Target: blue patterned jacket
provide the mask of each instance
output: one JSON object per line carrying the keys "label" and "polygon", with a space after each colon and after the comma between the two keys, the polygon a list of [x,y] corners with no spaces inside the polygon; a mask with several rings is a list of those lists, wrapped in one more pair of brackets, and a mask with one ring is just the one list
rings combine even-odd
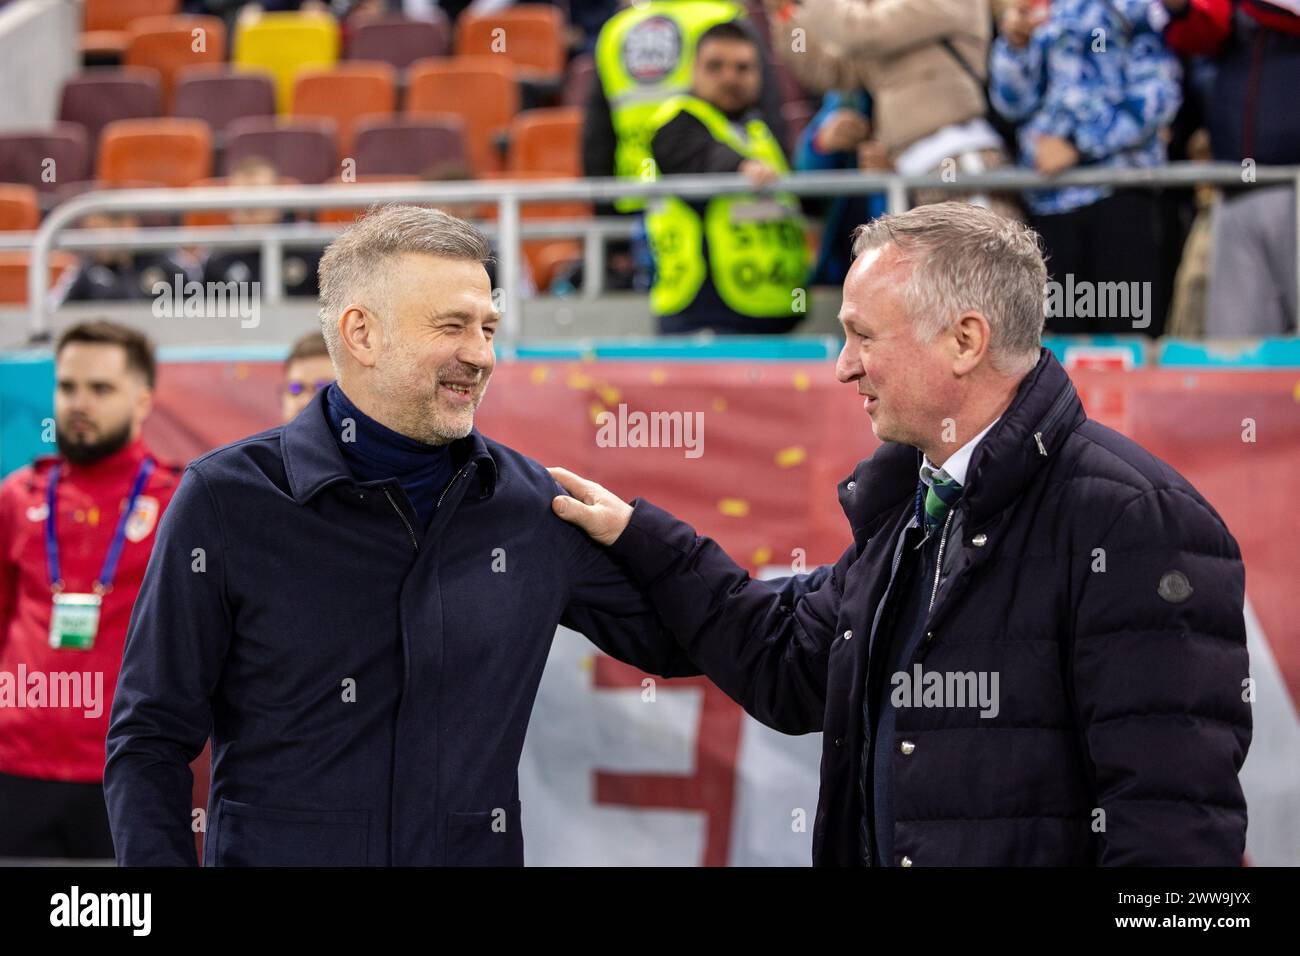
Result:
{"label": "blue patterned jacket", "polygon": [[[1181,65],[1163,41],[1164,9],[1150,0],[1053,0],[1049,18],[1032,36],[1025,49],[1013,49],[1002,36],[995,40],[990,53],[990,98],[996,110],[1019,125],[1020,165],[1034,168],[1036,139],[1045,134],[1069,139],[1080,153],[1080,165],[1128,168],[1157,166],[1166,162],[1166,150],[1159,131],[1172,121],[1181,103]],[[1066,187],[1026,193],[1029,208],[1036,214],[1060,213],[1083,207],[1109,195],[1108,187]]]}

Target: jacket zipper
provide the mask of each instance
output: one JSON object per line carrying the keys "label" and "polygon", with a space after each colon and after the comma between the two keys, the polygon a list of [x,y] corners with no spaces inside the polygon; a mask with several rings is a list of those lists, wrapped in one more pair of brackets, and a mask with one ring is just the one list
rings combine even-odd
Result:
{"label": "jacket zipper", "polygon": [[435,509],[441,506],[442,503],[451,487],[456,483],[464,472],[466,468],[462,467],[456,474],[443,490],[436,504]]}
{"label": "jacket zipper", "polygon": [[387,487],[384,487],[384,494],[398,515],[409,534],[411,541],[416,552],[419,552],[419,544],[413,529],[408,519],[405,515]]}
{"label": "jacket zipper", "polygon": [[942,567],[942,562],[953,513],[951,508],[946,515],[937,553],[935,575],[927,613],[928,614],[933,608],[937,594]]}

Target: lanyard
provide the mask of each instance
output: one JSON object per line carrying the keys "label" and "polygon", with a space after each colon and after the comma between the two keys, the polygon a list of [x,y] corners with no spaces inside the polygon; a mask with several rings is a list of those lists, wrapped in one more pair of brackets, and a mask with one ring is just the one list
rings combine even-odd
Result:
{"label": "lanyard", "polygon": [[[104,565],[94,586],[95,593],[100,594],[109,592],[124,543],[126,526],[136,502],[154,466],[153,459],[146,457],[141,463],[110,544]],[[47,492],[47,513],[45,527],[45,540],[48,571],[52,589],[56,593],[63,591],[63,584],[60,574],[56,529],[56,492],[61,465],[55,464],[51,470]]]}

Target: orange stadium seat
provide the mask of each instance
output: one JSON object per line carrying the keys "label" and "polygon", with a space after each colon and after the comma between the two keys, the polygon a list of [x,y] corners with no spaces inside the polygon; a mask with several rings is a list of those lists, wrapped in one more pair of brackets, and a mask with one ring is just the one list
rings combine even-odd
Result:
{"label": "orange stadium seat", "polygon": [[496,138],[506,131],[519,108],[520,99],[516,67],[501,57],[457,57],[416,61],[409,70],[406,109],[408,115],[427,113],[452,113],[460,116],[465,122],[470,165],[478,175],[504,169],[503,157],[496,144]]}
{"label": "orange stadium seat", "polygon": [[340,33],[336,19],[327,12],[266,13],[252,20],[241,20],[235,30],[232,61],[236,68],[249,68],[271,73],[276,83],[278,108],[281,113],[288,113],[292,104],[294,84],[298,73],[306,69],[322,69],[339,61]]}
{"label": "orange stadium seat", "polygon": [[526,110],[515,117],[509,128],[509,150],[507,168],[511,171],[534,171],[575,178],[582,176],[581,137],[583,111],[575,106]]}
{"label": "orange stadium seat", "polygon": [[[582,259],[582,242],[577,239],[529,239],[522,242],[524,260],[537,289],[542,292],[549,288],[559,267],[565,263]],[[593,214],[592,204],[584,201],[557,200],[545,202],[533,202],[521,204],[521,220],[576,219],[592,218]],[[566,178],[551,172],[527,171],[512,171],[484,177],[489,179],[518,180]],[[482,218],[494,222],[497,218],[497,206],[487,202],[481,212]]]}
{"label": "orange stadium seat", "polygon": [[0,183],[0,231],[31,231],[38,227],[40,217],[38,195],[34,187],[23,184]]}
{"label": "orange stadium seat", "polygon": [[[24,251],[0,251],[0,305],[25,305],[27,301],[27,277],[30,252]],[[53,288],[68,270],[75,268],[79,262],[77,255],[65,250],[52,250],[49,256],[50,274],[49,288]]]}
{"label": "orange stadium seat", "polygon": [[564,34],[565,28],[564,16],[558,8],[550,5],[524,3],[482,15],[467,11],[461,14],[456,24],[455,53],[462,56],[503,56],[518,66],[524,80],[557,81],[564,72],[566,53]]}
{"label": "orange stadium seat", "polygon": [[164,109],[169,106],[177,74],[184,68],[198,65],[223,63],[226,53],[226,33],[224,24],[219,18],[210,16],[146,17],[133,23],[124,59],[125,65],[150,67],[158,71],[161,79]]}
{"label": "orange stadium seat", "polygon": [[97,157],[96,178],[109,183],[131,180],[153,180],[172,187],[186,186],[210,175],[212,164],[211,132],[205,122],[190,119],[163,118],[159,119],[121,120],[108,125],[102,135]]}
{"label": "orange stadium seat", "polygon": [[336,123],[340,156],[345,157],[351,154],[354,124],[362,117],[391,116],[396,104],[396,72],[389,64],[377,62],[349,62],[324,70],[311,70],[300,73],[295,83],[291,112],[294,118],[310,117],[331,119]]}
{"label": "orange stadium seat", "polygon": [[129,41],[128,28],[133,21],[146,17],[173,15],[180,9],[180,0],[84,0],[83,15],[83,31],[80,37],[80,48],[83,54],[112,54],[120,57],[125,51]]}

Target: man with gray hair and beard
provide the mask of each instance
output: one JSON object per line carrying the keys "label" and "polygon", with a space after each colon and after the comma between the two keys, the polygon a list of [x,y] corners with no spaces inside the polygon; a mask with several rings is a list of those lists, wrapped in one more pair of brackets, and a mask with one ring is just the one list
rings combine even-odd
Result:
{"label": "man with gray hair and beard", "polygon": [[813,863],[828,865],[1240,865],[1245,842],[1246,808],[1238,777],[1251,737],[1242,562],[1237,544],[1209,503],[1179,474],[1125,437],[1087,418],[1074,387],[1052,354],[1041,347],[1046,270],[1034,232],[977,206],[947,202],[880,219],[857,229],[839,317],[846,335],[835,375],[858,392],[882,446],[838,487],[853,541],[835,565],[778,581],[753,580],[714,543],[642,498],[629,504],[593,482],[553,468],[570,496],[555,499],[554,509],[624,560],[692,659],[755,718],[785,733],[824,732],[821,790],[813,838]]}
{"label": "man with gray hair and beard", "polygon": [[117,859],[121,865],[195,865],[189,764],[211,734],[213,759],[204,855],[207,865],[520,865],[524,859],[517,770],[532,704],[556,627],[563,622],[622,660],[664,677],[698,673],[613,558],[549,511],[559,487],[539,464],[477,433],[472,423],[495,363],[493,341],[498,322],[485,265],[488,243],[470,224],[435,210],[391,205],[375,209],[331,243],[320,265],[322,329],[338,378],[289,423],[205,454],[190,464],[167,512],[133,613],[108,735],[105,789]]}

